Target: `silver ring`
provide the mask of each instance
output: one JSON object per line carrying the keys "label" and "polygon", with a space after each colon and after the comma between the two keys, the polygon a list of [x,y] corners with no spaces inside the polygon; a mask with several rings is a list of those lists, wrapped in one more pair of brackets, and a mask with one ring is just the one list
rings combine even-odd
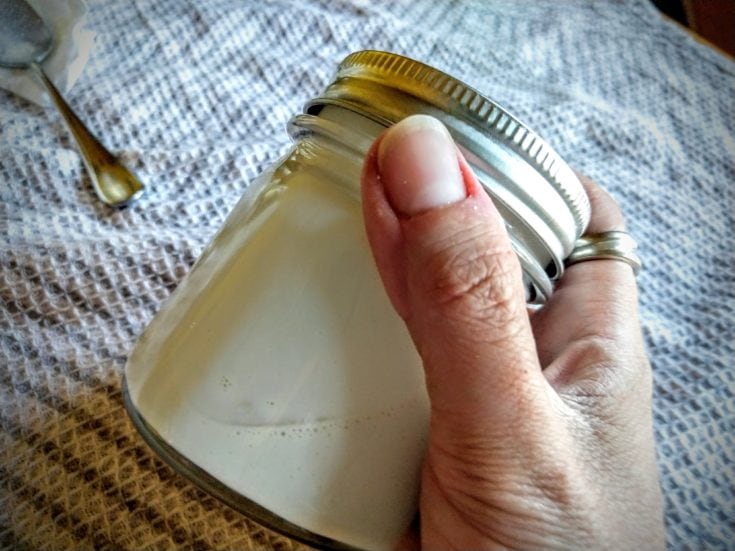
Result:
{"label": "silver ring", "polygon": [[576,240],[572,251],[565,261],[566,266],[592,260],[622,260],[631,266],[636,277],[642,268],[641,260],[636,253],[637,243],[628,232],[620,231],[608,231],[600,233],[585,235]]}

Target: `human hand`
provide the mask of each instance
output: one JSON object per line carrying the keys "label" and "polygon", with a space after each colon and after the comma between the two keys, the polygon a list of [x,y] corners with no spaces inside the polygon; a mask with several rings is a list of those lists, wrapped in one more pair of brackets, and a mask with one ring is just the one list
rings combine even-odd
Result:
{"label": "human hand", "polygon": [[[412,543],[428,549],[661,549],[664,545],[662,500],[656,469],[651,406],[652,380],[638,319],[636,282],[630,266],[611,260],[583,262],[569,267],[545,307],[531,314],[526,306],[520,267],[501,218],[442,124],[428,116],[413,116],[389,129],[373,145],[364,164],[362,187],[364,217],[368,238],[390,301],[405,322],[422,359],[431,406],[429,443],[422,474],[420,502],[420,528]],[[593,207],[589,233],[623,228],[623,218],[613,199],[590,181],[585,183]]]}

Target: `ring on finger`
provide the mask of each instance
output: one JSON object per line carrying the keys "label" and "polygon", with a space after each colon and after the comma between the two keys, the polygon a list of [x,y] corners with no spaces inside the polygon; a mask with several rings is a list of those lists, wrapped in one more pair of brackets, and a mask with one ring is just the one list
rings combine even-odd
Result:
{"label": "ring on finger", "polygon": [[610,231],[585,235],[576,240],[573,250],[564,263],[568,266],[582,262],[594,260],[616,260],[625,262],[631,266],[636,277],[641,270],[642,262],[636,253],[637,243],[630,234],[624,231]]}

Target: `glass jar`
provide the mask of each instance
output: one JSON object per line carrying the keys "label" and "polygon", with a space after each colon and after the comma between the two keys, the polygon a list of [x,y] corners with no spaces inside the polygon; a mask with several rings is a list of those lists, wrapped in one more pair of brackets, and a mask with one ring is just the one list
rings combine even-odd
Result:
{"label": "glass jar", "polygon": [[421,364],[407,331],[385,295],[364,234],[359,199],[359,179],[363,158],[373,140],[387,127],[410,114],[429,113],[445,123],[503,216],[524,271],[528,303],[543,304],[563,270],[563,261],[586,226],[590,207],[580,181],[550,147],[502,108],[464,84],[428,66],[394,54],[370,51],[353,53],[342,62],[332,83],[288,125],[295,144],[286,156],[251,185],[210,245],[140,338],[125,368],[126,405],[138,429],[158,454],[206,490],[265,525],[317,547],[392,549],[416,513],[420,468],[426,444],[429,410]]}

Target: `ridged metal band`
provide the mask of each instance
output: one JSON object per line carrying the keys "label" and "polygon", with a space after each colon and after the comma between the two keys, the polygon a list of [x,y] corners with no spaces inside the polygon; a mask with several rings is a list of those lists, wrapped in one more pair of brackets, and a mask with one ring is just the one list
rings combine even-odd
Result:
{"label": "ridged metal band", "polygon": [[590,207],[587,196],[572,170],[546,142],[496,102],[455,78],[420,62],[388,52],[372,51],[360,51],[352,54],[343,60],[338,69],[336,79],[345,78],[358,74],[360,78],[391,76],[391,85],[418,96],[456,116],[464,115],[487,131],[504,138],[505,142],[528,162],[547,176],[567,202],[579,226],[585,228],[589,221]]}
{"label": "ridged metal band", "polygon": [[636,277],[642,268],[642,262],[636,253],[637,243],[628,232],[620,231],[609,231],[595,234],[585,235],[578,239],[572,252],[566,260],[567,266],[591,260],[617,260],[625,262],[631,266]]}
{"label": "ridged metal band", "polygon": [[547,143],[499,105],[462,82],[430,66],[396,54],[374,51],[361,51],[350,55],[341,63],[333,80],[320,96],[307,103],[305,113],[316,115],[327,105],[335,105],[360,114],[387,127],[412,114],[425,113],[437,117],[446,125],[497,206],[507,225],[517,252],[524,263],[524,271],[535,287],[539,302],[543,302],[550,292],[552,280],[560,277],[564,269],[564,260],[571,252],[575,241],[584,231],[590,218],[590,204],[583,187],[572,170]]}

